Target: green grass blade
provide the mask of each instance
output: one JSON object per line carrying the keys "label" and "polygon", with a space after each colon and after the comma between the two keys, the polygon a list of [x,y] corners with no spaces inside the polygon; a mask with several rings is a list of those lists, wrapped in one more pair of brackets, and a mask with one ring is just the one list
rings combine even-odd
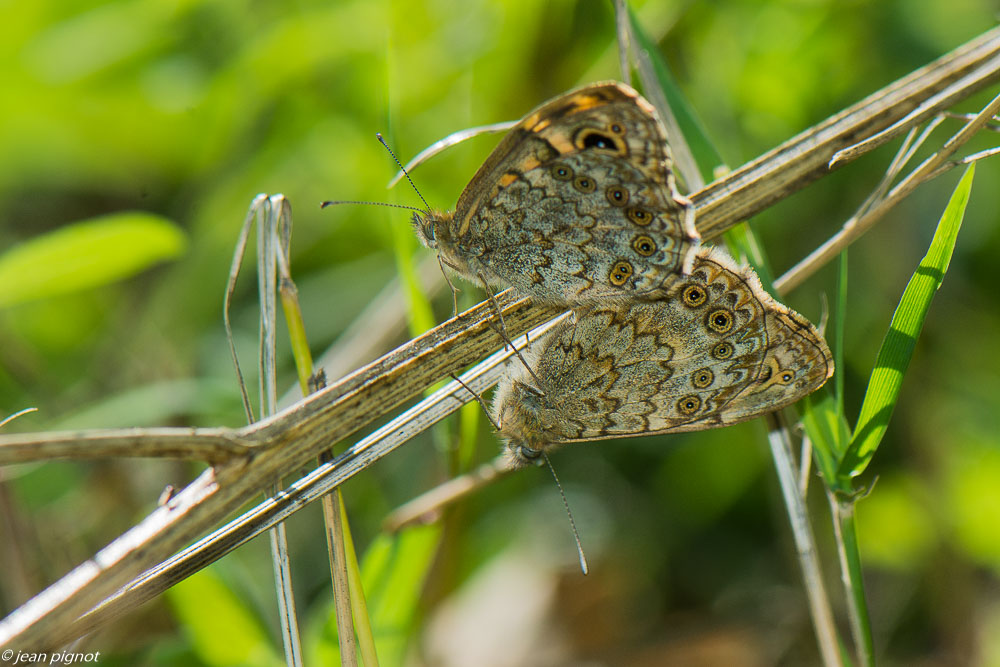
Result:
{"label": "green grass blade", "polygon": [[828,391],[822,390],[805,398],[802,403],[802,424],[813,445],[813,459],[827,486],[834,492],[851,492],[849,485],[845,486],[842,479],[838,477],[839,464],[850,438],[850,433],[846,422],[838,412],[836,401]]}
{"label": "green grass blade", "polygon": [[414,623],[418,617],[423,589],[441,541],[442,527],[439,523],[410,528],[395,535],[380,535],[373,542],[365,555],[362,567],[362,575],[366,590],[370,591],[369,606],[382,660],[387,665],[402,664],[407,644]]}
{"label": "green grass blade", "polygon": [[266,630],[238,597],[211,568],[206,568],[178,583],[166,592],[166,597],[189,637],[194,652],[204,665],[214,666],[235,665],[260,666],[276,666],[284,664],[275,649]]}
{"label": "green grass blade", "polygon": [[969,197],[975,169],[974,163],[966,171],[955,190],[941,218],[927,253],[905,289],[876,359],[851,443],[839,467],[839,474],[846,478],[854,477],[863,472],[874,454],[884,434],[896,403],[902,382],[930,304],[947,271]]}
{"label": "green grass blade", "polygon": [[851,438],[850,429],[844,416],[843,406],[844,380],[844,343],[846,316],[847,278],[847,250],[840,254],[837,297],[834,315],[834,332],[832,349],[835,369],[833,397],[825,390],[809,396],[803,402],[803,425],[813,445],[813,458],[829,489],[836,493],[851,493],[850,482],[838,476],[839,464],[843,457]]}
{"label": "green grass blade", "polygon": [[837,299],[834,316],[834,338],[833,343],[834,366],[837,371],[834,378],[834,393],[837,404],[837,413],[840,420],[844,421],[844,378],[845,374],[842,370],[844,366],[845,334],[846,324],[848,279],[848,251],[846,247],[840,254],[838,266],[838,278]]}
{"label": "green grass blade", "polygon": [[159,262],[178,257],[186,248],[186,237],[183,231],[172,222],[162,217],[142,212],[128,212],[99,217],[77,222],[10,248],[0,258],[0,308],[69,293],[117,281],[142,271]]}
{"label": "green grass blade", "polygon": [[[657,44],[644,31],[633,10],[629,6],[628,11],[633,34],[637,40],[636,48],[644,50],[649,56],[653,66],[657,82],[663,92],[703,177],[708,182],[714,180],[713,167],[725,163],[709,137],[706,128],[680,90],[671,74]],[[649,85],[649,81],[644,81],[644,85]]]}
{"label": "green grass blade", "polygon": [[[414,626],[418,618],[423,587],[439,545],[442,531],[439,523],[410,528],[395,535],[382,534],[376,537],[365,553],[361,567],[363,587],[366,592],[368,611],[378,651],[380,664],[391,665],[403,664]],[[324,627],[310,630],[311,658],[306,664],[340,664],[334,616],[332,606]]]}

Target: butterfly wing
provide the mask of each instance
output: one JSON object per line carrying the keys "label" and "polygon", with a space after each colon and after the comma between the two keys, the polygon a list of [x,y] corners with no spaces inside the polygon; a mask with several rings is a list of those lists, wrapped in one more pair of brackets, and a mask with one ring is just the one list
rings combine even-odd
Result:
{"label": "butterfly wing", "polygon": [[563,327],[546,340],[535,362],[535,372],[542,381],[545,400],[537,403],[527,423],[541,434],[533,442],[555,443],[707,429],[745,421],[789,404],[820,387],[833,372],[832,357],[823,339],[808,321],[770,298],[750,269],[741,269],[720,250],[701,248],[691,274],[673,284],[665,298],[620,307],[595,307],[579,315],[575,323]]}
{"label": "butterfly wing", "polygon": [[529,114],[502,140],[459,198],[449,236],[456,240],[455,251],[462,255],[460,263],[496,282],[517,287],[543,300],[591,304],[604,299],[651,294],[682,268],[687,252],[699,239],[677,198],[665,131],[652,106],[629,87],[615,83],[601,83],[578,89],[551,101]]}

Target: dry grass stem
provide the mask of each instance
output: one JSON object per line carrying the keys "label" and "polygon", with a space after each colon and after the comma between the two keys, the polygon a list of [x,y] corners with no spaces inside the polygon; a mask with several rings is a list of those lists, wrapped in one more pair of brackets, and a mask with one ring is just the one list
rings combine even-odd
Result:
{"label": "dry grass stem", "polygon": [[[52,639],[53,645],[61,645],[101,626],[160,593],[167,588],[224,555],[314,501],[319,499],[350,477],[458,409],[468,397],[468,393],[456,382],[451,382],[356,444],[331,462],[323,464],[285,489],[280,495],[266,500],[208,536],[140,576],[83,618],[58,631]],[[503,371],[503,364],[513,353],[501,350],[462,375],[462,380],[474,391],[481,393],[496,383]],[[559,322],[560,318],[533,332],[533,336],[538,336]],[[524,337],[519,337],[514,343],[524,345]]]}
{"label": "dry grass stem", "polygon": [[791,526],[799,562],[803,570],[802,574],[821,656],[826,667],[843,667],[835,624],[825,587],[815,541],[804,499],[800,493],[788,429],[781,419],[781,412],[767,414],[768,436]]}
{"label": "dry grass stem", "polygon": [[[697,209],[697,227],[704,240],[715,238],[734,225],[795,192],[830,171],[829,162],[838,151],[850,147],[899,121],[926,100],[947,88],[948,94],[937,99],[938,106],[927,113],[942,111],[1000,79],[1000,28],[994,28],[934,62],[912,73],[765,154],[690,196]],[[951,85],[961,79],[961,86]]]}
{"label": "dry grass stem", "polygon": [[117,429],[16,434],[0,436],[0,465],[70,458],[79,459],[142,457],[184,459],[217,464],[247,456],[254,446],[240,438],[234,430],[226,428],[135,428],[131,429]]}
{"label": "dry grass stem", "polygon": [[[166,559],[218,525],[232,512],[276,479],[307,464],[324,449],[399,406],[451,372],[458,371],[500,347],[502,341],[489,324],[495,313],[490,303],[481,304],[278,414],[242,429],[215,429],[219,433],[255,450],[248,455],[239,457],[206,471],[170,501],[35,598],[0,621],[0,644],[16,642],[19,648],[48,647],[59,631],[143,572]],[[559,314],[560,309],[531,307],[528,300],[505,293],[497,297],[507,327],[516,336]]]}
{"label": "dry grass stem", "polygon": [[471,472],[453,478],[437,486],[399,507],[388,515],[382,523],[382,530],[393,534],[413,524],[429,523],[439,518],[443,509],[476,492],[512,471],[507,466],[503,457],[498,457],[493,460],[481,465]]}
{"label": "dry grass stem", "polygon": [[[775,288],[780,292],[787,292],[800,284],[803,280],[835,257],[845,248],[864,234],[892,208],[922,184],[965,161],[950,161],[955,151],[970,140],[1000,109],[1000,96],[997,96],[978,114],[936,152],[929,157],[879,200],[866,202],[860,211],[845,222],[841,230],[832,236],[821,246],[775,281]],[[976,158],[992,155],[994,151],[983,151]],[[906,150],[907,155],[912,155],[912,151]]]}

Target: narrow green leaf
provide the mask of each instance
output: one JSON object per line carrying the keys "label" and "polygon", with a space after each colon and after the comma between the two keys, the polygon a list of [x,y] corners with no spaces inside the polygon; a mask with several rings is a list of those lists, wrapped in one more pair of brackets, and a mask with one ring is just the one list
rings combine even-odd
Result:
{"label": "narrow green leaf", "polygon": [[724,164],[722,157],[709,137],[706,129],[674,80],[658,46],[644,31],[633,10],[629,6],[628,11],[633,33],[638,43],[636,47],[645,51],[649,56],[654,68],[657,81],[666,98],[680,128],[702,173],[702,177],[708,182],[714,181],[713,167]]}
{"label": "narrow green leaf", "polygon": [[768,257],[757,235],[751,228],[747,222],[743,222],[727,230],[723,237],[732,255],[737,258],[744,257],[757,274],[764,288],[771,294],[775,294],[773,274],[771,270]]}
{"label": "narrow green leaf", "polygon": [[927,253],[905,289],[875,362],[852,441],[839,467],[839,474],[847,478],[854,477],[863,472],[874,454],[884,434],[898,398],[901,385],[930,304],[947,271],[969,197],[975,169],[974,163],[966,171],[955,190],[941,218]]}
{"label": "narrow green leaf", "polygon": [[404,226],[394,226],[392,231],[394,255],[400,279],[403,285],[409,308],[410,320],[410,334],[415,337],[423,333],[436,325],[432,306],[419,280],[412,250],[415,244],[412,233]]}
{"label": "narrow green leaf", "polygon": [[177,257],[184,251],[186,244],[184,232],[169,220],[149,213],[129,212],[99,217],[75,223],[12,247],[0,257],[0,308],[68,293],[112,282],[135,274],[159,262]]}
{"label": "narrow green leaf", "polygon": [[362,573],[366,591],[370,591],[369,605],[381,660],[387,665],[402,664],[408,639],[417,616],[418,607],[426,578],[440,543],[442,528],[440,523],[410,528],[394,536],[383,535],[376,539],[366,554],[362,566]]}
{"label": "narrow green leaf", "polygon": [[837,297],[834,315],[833,353],[835,369],[833,397],[827,390],[809,396],[802,402],[804,427],[813,445],[814,459],[829,489],[834,492],[851,493],[849,481],[838,477],[839,464],[851,438],[850,429],[843,414],[844,336],[846,313],[847,279],[847,250],[840,254]]}
{"label": "narrow green leaf", "polygon": [[[440,523],[409,528],[395,535],[378,535],[364,555],[361,568],[369,615],[374,633],[380,664],[391,665],[404,664],[408,644],[417,616],[421,592],[441,538]],[[327,621],[318,634],[311,632],[312,664],[339,664],[339,652],[337,644],[334,612],[331,606]]]}
{"label": "narrow green leaf", "polygon": [[844,369],[844,358],[848,283],[848,251],[846,247],[840,254],[838,266],[838,281],[837,298],[834,316],[834,343],[833,348],[834,366],[838,371],[834,378],[834,394],[836,398],[836,407],[839,420],[844,421],[844,379],[845,373],[839,369]]}
{"label": "narrow green leaf", "polygon": [[834,492],[851,492],[850,487],[843,485],[838,473],[838,465],[850,439],[850,433],[847,423],[838,412],[835,400],[828,391],[820,391],[806,397],[802,402],[802,423],[813,445],[814,460],[827,486]]}
{"label": "narrow green leaf", "polygon": [[233,665],[262,666],[276,666],[282,664],[265,630],[239,599],[214,572],[211,567],[189,577],[168,590],[166,595],[175,614],[183,623],[185,631],[189,636],[196,654],[204,664],[224,666]]}

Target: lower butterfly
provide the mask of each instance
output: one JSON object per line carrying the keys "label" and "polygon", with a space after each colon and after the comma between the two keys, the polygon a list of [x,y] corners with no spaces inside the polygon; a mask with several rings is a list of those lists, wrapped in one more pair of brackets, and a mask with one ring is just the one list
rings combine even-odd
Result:
{"label": "lower butterfly", "polygon": [[576,311],[576,316],[535,343],[525,356],[533,374],[523,365],[512,366],[497,388],[493,412],[512,467],[536,462],[551,446],[566,443],[710,429],[749,420],[793,403],[823,385],[834,371],[832,356],[820,333],[808,320],[771,298],[751,269],[740,267],[721,249],[699,248],[690,275],[675,280],[659,300],[594,306]]}

